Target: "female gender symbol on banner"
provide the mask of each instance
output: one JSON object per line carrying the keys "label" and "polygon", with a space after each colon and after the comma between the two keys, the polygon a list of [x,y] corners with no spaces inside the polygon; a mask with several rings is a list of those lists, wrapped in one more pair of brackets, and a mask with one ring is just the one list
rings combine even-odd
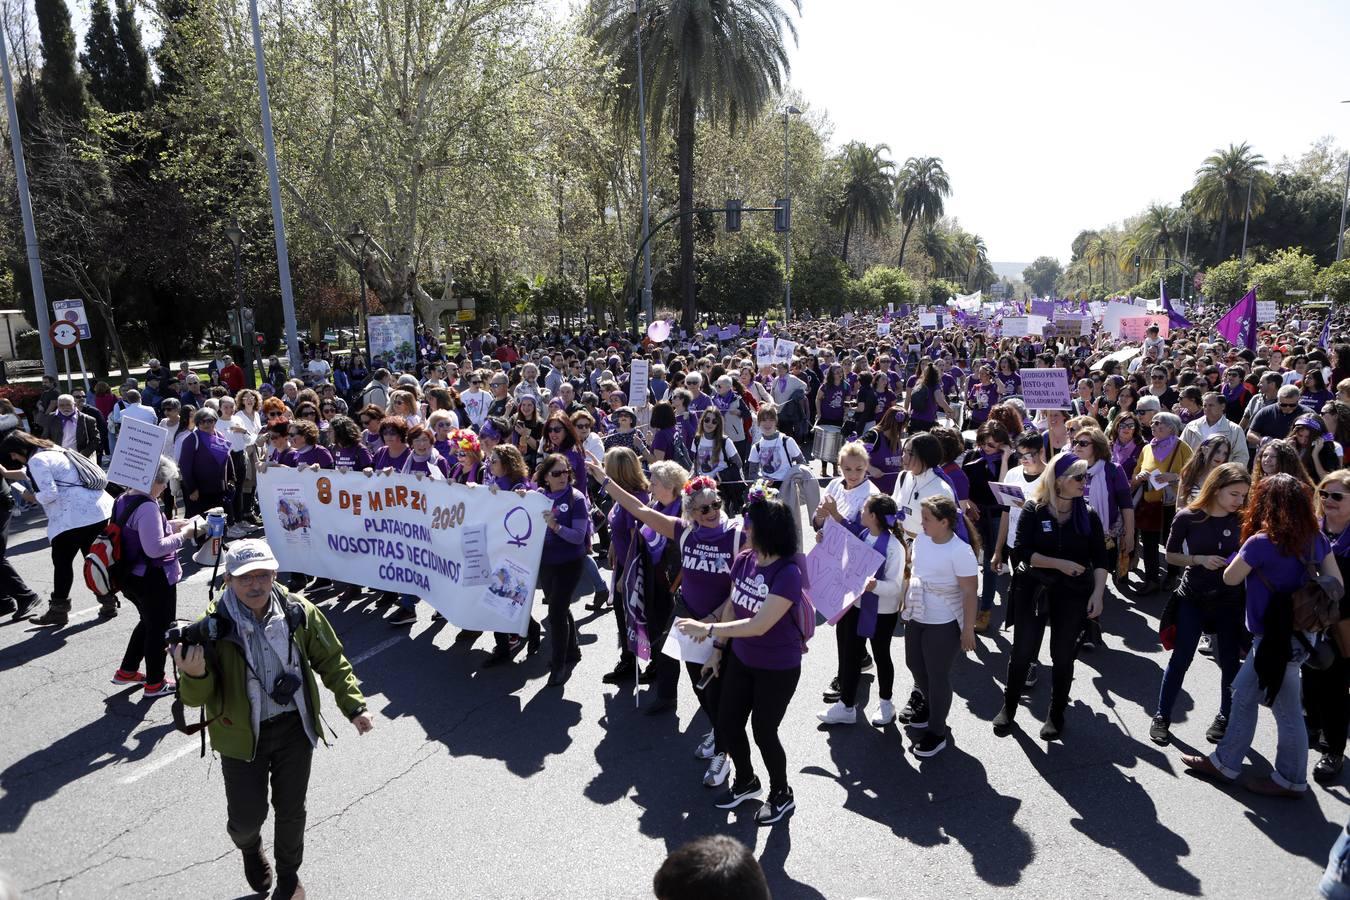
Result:
{"label": "female gender symbol on banner", "polygon": [[[533,523],[527,510],[520,505],[511,509],[503,519],[503,526],[507,533],[512,539],[509,543],[515,546],[524,547],[533,533]],[[525,524],[527,529],[524,535],[520,535],[511,529],[510,523],[517,512],[522,513],[525,517]]]}

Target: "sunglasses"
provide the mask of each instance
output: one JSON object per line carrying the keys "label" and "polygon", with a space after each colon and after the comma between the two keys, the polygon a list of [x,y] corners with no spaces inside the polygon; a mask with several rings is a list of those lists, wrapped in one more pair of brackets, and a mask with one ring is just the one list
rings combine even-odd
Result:
{"label": "sunglasses", "polygon": [[548,477],[570,477],[570,469],[563,469],[559,470],[555,470],[548,473]]}
{"label": "sunglasses", "polygon": [[1073,446],[1079,448],[1088,448],[1093,446],[1093,442],[1090,440],[1083,439],[1081,440],[1074,440],[1072,443]]}
{"label": "sunglasses", "polygon": [[1329,491],[1318,489],[1318,495],[1323,500],[1328,500],[1339,503],[1346,499],[1347,493],[1343,491]]}
{"label": "sunglasses", "polygon": [[695,507],[695,512],[700,515],[705,515],[711,511],[717,510],[721,510],[723,506],[723,502],[719,499]]}
{"label": "sunglasses", "polygon": [[1075,481],[1080,483],[1085,481],[1087,477],[1086,473],[1081,473],[1073,475],[1067,476],[1070,480]]}
{"label": "sunglasses", "polygon": [[1035,452],[1023,452],[1017,454],[1017,457],[1022,460],[1034,460],[1039,458],[1039,454]]}
{"label": "sunglasses", "polygon": [[547,429],[549,433],[562,433],[566,430],[560,426],[552,426]]}
{"label": "sunglasses", "polygon": [[1297,409],[1299,405],[1297,402],[1292,404],[1278,403],[1279,409],[1287,411],[1291,411]]}
{"label": "sunglasses", "polygon": [[275,411],[267,412],[267,418],[279,418],[284,416],[284,413]]}
{"label": "sunglasses", "polygon": [[1137,427],[1137,422],[1130,420],[1123,420],[1118,423],[1118,428],[1121,429],[1129,428],[1132,429]]}
{"label": "sunglasses", "polygon": [[482,383],[480,379],[473,379],[475,380],[471,380],[470,384],[473,385],[478,386],[476,385],[481,385]]}

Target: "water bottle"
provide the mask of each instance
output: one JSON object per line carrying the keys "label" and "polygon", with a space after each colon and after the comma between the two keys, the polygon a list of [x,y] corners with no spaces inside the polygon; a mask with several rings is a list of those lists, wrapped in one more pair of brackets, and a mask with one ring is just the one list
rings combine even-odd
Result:
{"label": "water bottle", "polygon": [[219,539],[224,537],[226,528],[226,516],[223,508],[217,507],[208,511],[206,516],[207,526],[207,535],[208,539]]}

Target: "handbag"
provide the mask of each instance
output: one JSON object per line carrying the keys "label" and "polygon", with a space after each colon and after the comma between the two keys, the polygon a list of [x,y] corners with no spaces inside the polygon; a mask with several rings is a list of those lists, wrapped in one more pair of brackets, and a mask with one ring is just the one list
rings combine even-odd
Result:
{"label": "handbag", "polygon": [[1294,634],[1296,639],[1308,653],[1308,658],[1304,661],[1303,666],[1311,670],[1324,671],[1332,667],[1336,659],[1336,651],[1329,636],[1323,634],[1316,644],[1310,643],[1302,631],[1295,630]]}
{"label": "handbag", "polygon": [[1142,500],[1136,508],[1136,529],[1143,531],[1156,532],[1161,531],[1163,524],[1164,503],[1160,500]]}

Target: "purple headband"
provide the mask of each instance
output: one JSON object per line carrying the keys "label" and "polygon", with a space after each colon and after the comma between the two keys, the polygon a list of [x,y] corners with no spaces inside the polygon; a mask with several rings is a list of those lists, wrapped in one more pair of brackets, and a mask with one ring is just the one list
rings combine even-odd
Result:
{"label": "purple headband", "polygon": [[502,436],[495,427],[490,420],[484,423],[480,430],[480,437],[484,437],[501,440]]}
{"label": "purple headband", "polygon": [[1055,463],[1054,472],[1056,478],[1064,477],[1068,470],[1076,463],[1081,461],[1078,457],[1070,453],[1062,453]]}

